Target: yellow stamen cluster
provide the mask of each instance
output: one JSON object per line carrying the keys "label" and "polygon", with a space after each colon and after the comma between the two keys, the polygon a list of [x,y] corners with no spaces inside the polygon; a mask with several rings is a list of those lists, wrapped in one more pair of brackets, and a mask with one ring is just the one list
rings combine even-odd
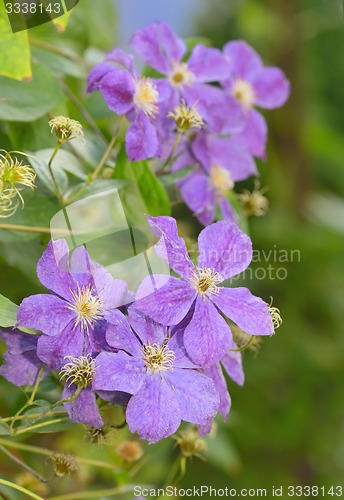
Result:
{"label": "yellow stamen cluster", "polygon": [[62,116],[57,116],[49,121],[49,125],[51,128],[51,132],[56,134],[57,140],[61,144],[70,140],[75,139],[82,140],[80,141],[85,142],[82,126],[78,121]]}
{"label": "yellow stamen cluster", "polygon": [[174,352],[168,348],[165,344],[161,345],[155,343],[153,344],[145,344],[143,347],[143,358],[145,362],[146,369],[151,371],[152,373],[165,372],[172,370],[175,358]]}
{"label": "yellow stamen cluster", "polygon": [[193,271],[190,280],[192,287],[196,289],[200,296],[204,297],[211,295],[218,295],[220,291],[221,287],[216,286],[223,281],[223,279],[220,274],[213,269],[209,268],[201,267],[203,268],[196,267]]}
{"label": "yellow stamen cluster", "polygon": [[259,189],[259,184],[255,184],[254,190],[252,192],[245,190],[240,194],[238,195],[238,199],[244,211],[247,216],[264,216],[267,212],[269,208],[269,201],[264,195],[267,189]]}
{"label": "yellow stamen cluster", "polygon": [[204,458],[199,453],[206,451],[207,447],[205,441],[199,438],[198,431],[193,428],[189,428],[175,435],[174,438],[176,440],[177,444],[180,448],[181,453],[183,457],[188,458],[195,456],[200,458]]}
{"label": "yellow stamen cluster", "polygon": [[184,62],[180,63],[173,64],[173,68],[169,76],[169,80],[172,85],[180,90],[185,86],[189,86],[195,81],[195,76],[193,72],[189,70],[188,65]]}
{"label": "yellow stamen cluster", "polygon": [[281,326],[282,322],[282,318],[280,314],[280,310],[277,308],[270,305],[269,306],[269,311],[271,315],[272,321],[275,330]]}
{"label": "yellow stamen cluster", "polygon": [[73,383],[79,387],[85,388],[91,384],[95,375],[96,369],[95,361],[90,355],[77,357],[67,356],[64,358],[69,360],[69,363],[64,365],[60,372],[60,380],[65,379],[66,382],[70,387]]}
{"label": "yellow stamen cluster", "polygon": [[250,83],[242,79],[238,79],[234,82],[232,90],[232,94],[245,108],[249,109],[253,107],[255,103],[256,99],[256,95],[254,89]]}
{"label": "yellow stamen cluster", "polygon": [[69,476],[75,474],[79,472],[79,466],[76,460],[72,455],[65,453],[60,453],[56,452],[49,456],[51,462],[56,476],[60,477]]}
{"label": "yellow stamen cluster", "polygon": [[219,196],[223,196],[230,190],[234,188],[234,183],[228,170],[218,165],[212,165],[210,169],[210,179],[213,186],[216,192]]}
{"label": "yellow stamen cluster", "polygon": [[96,293],[93,287],[89,285],[81,287],[78,287],[77,291],[71,290],[71,292],[73,299],[73,303],[68,305],[67,308],[75,312],[77,316],[74,327],[75,329],[80,323],[84,330],[88,331],[88,329],[93,327],[95,322],[102,319],[104,311],[103,304],[100,298]]}
{"label": "yellow stamen cluster", "polygon": [[135,89],[134,98],[133,98],[135,105],[141,109],[148,118],[154,119],[158,113],[159,110],[157,104],[159,97],[159,93],[156,87],[150,79],[145,77],[138,78],[134,80]]}
{"label": "yellow stamen cluster", "polygon": [[204,126],[204,122],[201,116],[196,109],[188,106],[184,100],[181,101],[180,105],[175,108],[173,112],[168,112],[167,116],[172,118],[175,122],[178,128],[182,133],[192,128],[201,128]]}
{"label": "yellow stamen cluster", "polygon": [[0,218],[4,218],[9,217],[15,213],[19,203],[16,199],[18,197],[24,208],[24,200],[20,192],[22,188],[17,186],[28,187],[32,189],[35,187],[34,182],[36,175],[33,169],[29,166],[24,164],[15,157],[12,157],[13,153],[4,150],[0,150]]}

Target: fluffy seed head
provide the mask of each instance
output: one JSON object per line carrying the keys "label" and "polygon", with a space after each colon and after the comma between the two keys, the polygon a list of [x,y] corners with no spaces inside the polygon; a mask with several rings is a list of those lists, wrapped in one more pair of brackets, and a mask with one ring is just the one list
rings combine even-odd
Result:
{"label": "fluffy seed head", "polygon": [[249,109],[253,107],[256,99],[256,95],[253,87],[250,83],[242,79],[238,79],[234,82],[232,90],[232,94],[245,108]]}
{"label": "fluffy seed head", "polygon": [[173,364],[175,359],[175,355],[173,351],[169,349],[165,344],[161,345],[156,343],[152,344],[145,344],[143,347],[143,358],[145,362],[146,369],[153,373],[166,372],[173,369]]}
{"label": "fluffy seed head", "polygon": [[94,326],[95,322],[102,319],[102,315],[104,312],[103,303],[99,296],[91,285],[78,287],[77,291],[71,290],[73,301],[72,303],[67,305],[67,308],[75,312],[77,316],[75,322],[74,328],[76,328],[78,324],[82,325],[83,329],[87,331]]}
{"label": "fluffy seed head", "polygon": [[70,385],[75,384],[80,387],[84,388],[88,386],[92,383],[96,370],[95,361],[90,355],[77,357],[68,356],[64,357],[70,362],[64,365],[60,372],[60,380],[65,379],[66,384]]}
{"label": "fluffy seed head", "polygon": [[130,440],[125,440],[119,445],[117,449],[117,453],[121,459],[122,458],[125,462],[133,462],[138,460],[143,457],[144,452],[139,442]]}
{"label": "fluffy seed head", "polygon": [[73,139],[78,139],[85,143],[85,141],[82,126],[78,121],[63,116],[59,116],[54,118],[49,121],[49,125],[51,128],[51,132],[56,134],[57,139],[60,144]]}
{"label": "fluffy seed head", "polygon": [[234,183],[228,170],[218,165],[212,165],[210,169],[210,179],[213,186],[215,190],[218,195],[223,196],[230,190],[234,188]]}
{"label": "fluffy seed head", "polygon": [[171,84],[180,90],[182,90],[184,86],[188,86],[192,84],[195,80],[195,76],[193,72],[189,70],[188,65],[184,62],[174,64],[171,72],[168,77]]}
{"label": "fluffy seed head", "polygon": [[200,296],[204,298],[210,295],[218,295],[220,291],[221,287],[216,286],[223,281],[223,279],[220,274],[213,269],[204,267],[200,268],[196,266],[192,273],[190,280],[192,287],[196,289]]}
{"label": "fluffy seed head", "polygon": [[167,116],[173,118],[177,126],[180,131],[184,132],[192,128],[203,128],[204,122],[201,116],[198,112],[194,107],[188,107],[185,100],[181,100],[180,105],[175,108],[173,112],[169,112]]}
{"label": "fluffy seed head", "polygon": [[76,460],[72,455],[65,453],[54,453],[48,457],[51,462],[56,476],[60,477],[67,476],[74,474],[79,472],[79,466]]}
{"label": "fluffy seed head", "polygon": [[159,97],[159,93],[156,87],[150,79],[145,77],[143,77],[134,79],[135,91],[133,100],[136,106],[141,109],[148,118],[154,119],[158,113],[159,110],[157,104]]}
{"label": "fluffy seed head", "polygon": [[183,457],[188,458],[195,456],[202,458],[199,453],[206,451],[207,447],[205,441],[199,438],[198,431],[193,428],[189,428],[175,435],[174,438],[176,440],[177,444],[180,448],[181,453]]}
{"label": "fluffy seed head", "polygon": [[244,211],[247,216],[264,216],[267,212],[269,208],[269,201],[264,195],[267,189],[260,189],[258,184],[256,184],[252,192],[245,190],[240,194],[238,195],[238,199]]}

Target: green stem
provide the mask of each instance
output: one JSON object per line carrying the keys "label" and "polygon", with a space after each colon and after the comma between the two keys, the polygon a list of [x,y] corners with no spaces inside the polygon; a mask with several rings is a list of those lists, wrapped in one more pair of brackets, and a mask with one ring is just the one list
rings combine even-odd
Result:
{"label": "green stem", "polygon": [[44,500],[44,498],[43,498],[16,484],[6,480],[0,478],[0,484],[2,484],[11,488],[19,491],[37,500]]}
{"label": "green stem", "polygon": [[61,48],[56,45],[53,45],[48,43],[41,40],[30,38],[30,44],[38,47],[58,54],[72,60],[78,64],[87,68],[87,69],[91,69],[91,66],[90,66],[81,58],[76,55],[72,52]]}
{"label": "green stem", "polygon": [[49,479],[44,478],[37,472],[24,462],[13,454],[11,452],[1,445],[0,446],[0,450],[12,460],[17,464],[22,467],[29,472],[40,481],[44,483],[46,483],[50,482],[53,478]]}
{"label": "green stem", "polygon": [[[20,420],[34,418],[38,417],[42,414],[40,413],[34,413],[36,414],[23,415],[17,416],[16,420]],[[51,416],[61,414],[65,414],[65,411],[57,411],[55,412],[51,412],[51,414],[47,414],[47,416]],[[11,421],[14,417],[8,417],[4,418],[1,418],[1,422],[4,423]]]}
{"label": "green stem", "polygon": [[239,348],[235,349],[230,349],[231,352],[241,352],[245,350],[250,347],[253,342],[256,336],[252,335],[249,341],[243,346]]}
{"label": "green stem", "polygon": [[50,172],[56,191],[56,195],[60,202],[61,200],[62,204],[64,199],[59,187],[52,169],[52,164],[55,157],[60,147],[60,143],[57,141],[52,155],[49,161],[48,166]]}
{"label": "green stem", "polygon": [[14,436],[16,436],[30,432],[39,428],[46,427],[50,425],[54,425],[54,424],[63,422],[69,420],[66,418],[61,418],[53,420],[46,422],[44,422],[39,424],[21,427],[20,427],[15,431],[13,433]]}
{"label": "green stem", "polygon": [[79,500],[92,499],[97,498],[110,497],[128,492],[133,492],[133,488],[132,484],[127,486],[120,486],[116,488],[110,489],[79,492],[64,495],[51,497],[49,500]]}
{"label": "green stem", "polygon": [[176,139],[171,152],[169,156],[161,168],[159,172],[159,176],[160,175],[164,173],[166,169],[172,161],[175,153],[179,144],[183,134],[182,132],[178,130],[177,134]]}

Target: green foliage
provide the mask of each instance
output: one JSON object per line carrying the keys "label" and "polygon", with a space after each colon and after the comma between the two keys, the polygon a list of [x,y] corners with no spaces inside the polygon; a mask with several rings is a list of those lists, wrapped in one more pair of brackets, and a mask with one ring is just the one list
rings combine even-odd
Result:
{"label": "green foliage", "polygon": [[16,314],[18,306],[2,295],[0,293],[0,327],[13,327],[16,323]]}

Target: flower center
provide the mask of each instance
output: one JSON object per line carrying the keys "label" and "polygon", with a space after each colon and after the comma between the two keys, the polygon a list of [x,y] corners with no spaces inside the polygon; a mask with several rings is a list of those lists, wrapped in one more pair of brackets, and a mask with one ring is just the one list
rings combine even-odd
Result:
{"label": "flower center", "polygon": [[166,116],[173,118],[180,132],[184,132],[192,128],[201,128],[204,124],[203,120],[201,116],[195,108],[188,107],[185,101],[182,99],[180,104],[175,108],[173,112],[169,112]]}
{"label": "flower center", "polygon": [[158,107],[156,104],[159,98],[159,93],[156,87],[151,80],[145,77],[141,77],[143,78],[135,79],[134,83],[135,87],[134,100],[135,105],[142,110],[147,117],[151,118],[155,118],[158,113]]}
{"label": "flower center", "polygon": [[78,287],[77,291],[70,290],[73,297],[73,304],[67,306],[67,308],[77,313],[74,329],[79,323],[86,330],[93,326],[96,321],[102,319],[102,314],[104,311],[103,305],[101,300],[95,292],[93,287],[89,285],[85,287]]}
{"label": "flower center", "polygon": [[203,297],[211,295],[218,295],[220,291],[221,287],[216,286],[223,281],[223,279],[220,274],[213,269],[209,268],[201,267],[203,268],[196,267],[192,273],[192,277],[190,279],[193,288]]}
{"label": "flower center", "polygon": [[256,99],[256,95],[254,90],[251,84],[243,79],[238,79],[234,82],[232,90],[232,94],[244,107],[248,109],[253,107]]}
{"label": "flower center", "polygon": [[228,170],[218,165],[212,165],[210,169],[210,176],[211,182],[217,194],[223,196],[230,190],[234,188],[234,183]]}
{"label": "flower center", "polygon": [[186,63],[182,62],[183,63],[175,63],[171,72],[168,77],[171,84],[175,87],[181,90],[184,85],[191,85],[195,79],[195,75],[189,69]]}
{"label": "flower center", "polygon": [[143,360],[144,358],[146,368],[154,374],[160,372],[166,372],[173,369],[173,364],[175,359],[175,355],[173,351],[169,349],[166,345],[160,345],[155,343],[153,344],[145,344],[143,347]]}
{"label": "flower center", "polygon": [[68,359],[70,362],[64,365],[60,372],[60,379],[65,378],[68,385],[76,384],[77,386],[85,388],[91,384],[95,375],[96,370],[95,361],[90,354],[89,356],[81,356],[77,358],[70,356],[66,356],[65,359]]}

